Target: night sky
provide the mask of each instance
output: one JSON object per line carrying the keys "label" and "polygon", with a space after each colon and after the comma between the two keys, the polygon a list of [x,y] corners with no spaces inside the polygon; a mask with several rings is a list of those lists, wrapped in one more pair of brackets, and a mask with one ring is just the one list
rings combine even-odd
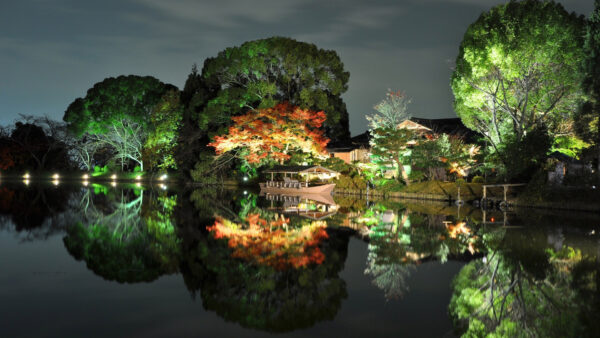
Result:
{"label": "night sky", "polygon": [[[372,112],[372,106],[383,98],[387,89],[402,90],[413,100],[409,108],[413,116],[428,118],[454,117],[449,80],[460,42],[467,27],[484,11],[504,1],[488,0],[399,0],[395,1],[241,0],[199,1],[187,0],[113,0],[93,1],[71,0],[0,0],[0,125],[11,124],[20,114],[45,115],[60,120],[69,103],[81,96],[95,83],[107,77],[125,74],[149,75],[182,88],[194,62],[201,68],[205,58],[213,56],[226,47],[237,46],[243,42],[278,35],[313,43],[321,48],[336,50],[350,73],[349,90],[343,95],[350,115],[351,131],[353,135],[366,130],[364,115]],[[567,10],[587,15],[593,10],[593,0],[561,0]]]}

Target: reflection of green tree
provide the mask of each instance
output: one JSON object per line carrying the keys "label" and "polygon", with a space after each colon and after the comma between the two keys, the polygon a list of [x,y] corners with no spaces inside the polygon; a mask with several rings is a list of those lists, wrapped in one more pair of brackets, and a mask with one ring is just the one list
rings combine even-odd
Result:
{"label": "reflection of green tree", "polygon": [[102,195],[98,196],[85,195],[81,203],[86,206],[82,211],[79,222],[67,227],[67,235],[63,240],[68,251],[78,260],[84,260],[90,270],[106,279],[130,283],[154,280],[164,274],[176,271],[179,246],[172,218],[173,210],[176,204],[176,197],[162,196],[144,199],[142,191],[135,195],[122,190],[120,197]]}
{"label": "reflection of green tree", "polygon": [[[299,268],[277,269],[271,266],[231,257],[233,250],[229,248],[227,239],[215,239],[209,234],[201,233],[187,226],[183,231],[188,232],[184,247],[183,263],[181,269],[186,284],[193,294],[199,291],[205,309],[214,311],[226,320],[237,322],[243,326],[273,332],[284,332],[309,327],[322,320],[332,320],[340,309],[342,300],[347,297],[345,282],[339,276],[347,254],[348,235],[334,230],[327,230],[329,238],[322,241],[318,246],[325,256],[323,264],[312,264]],[[237,219],[241,215],[258,214],[267,221],[277,217],[276,213],[257,207],[254,197],[246,197],[239,199],[235,198],[231,210],[225,211],[223,204],[217,209],[220,214],[225,214]],[[297,228],[309,220],[290,218],[290,228]]]}
{"label": "reflection of green tree", "polygon": [[[527,337],[532,336],[547,337],[551,336],[572,337],[591,336],[597,332],[597,322],[591,321],[591,317],[597,317],[597,308],[592,310],[598,299],[594,299],[585,293],[590,290],[597,295],[598,265],[581,256],[581,251],[566,248],[557,252],[550,249],[546,250],[545,261],[548,267],[543,276],[537,271],[530,272],[525,265],[515,261],[514,257],[507,259],[504,254],[498,251],[491,251],[485,259],[480,259],[467,264],[455,279],[453,286],[453,294],[450,306],[450,312],[458,329],[466,336],[496,336]],[[581,279],[576,275],[583,270],[585,277]],[[583,280],[583,285],[577,284]]]}
{"label": "reflection of green tree", "polygon": [[408,279],[411,273],[415,268],[414,263],[408,258],[409,252],[410,237],[402,230],[405,228],[410,228],[411,224],[407,213],[403,213],[402,216],[394,217],[392,222],[384,222],[382,219],[383,215],[377,213],[373,210],[369,210],[366,214],[378,221],[371,227],[369,235],[370,241],[368,246],[367,267],[365,270],[365,274],[371,275],[373,284],[384,291],[386,299],[397,299],[401,298],[409,291],[408,284]]}
{"label": "reflection of green tree", "polygon": [[368,232],[369,240],[366,274],[371,275],[373,279],[372,283],[384,291],[387,299],[394,298],[401,298],[408,290],[407,282],[412,270],[421,262],[432,259],[438,259],[443,263],[447,261],[449,257],[458,258],[468,250],[474,251],[477,246],[479,237],[472,232],[453,234],[452,227],[463,226],[464,231],[471,231],[465,223],[449,224],[444,225],[441,221],[434,225],[430,225],[425,216],[415,213],[409,213],[407,208],[392,212],[382,204],[377,204],[365,212],[358,220],[370,227]]}

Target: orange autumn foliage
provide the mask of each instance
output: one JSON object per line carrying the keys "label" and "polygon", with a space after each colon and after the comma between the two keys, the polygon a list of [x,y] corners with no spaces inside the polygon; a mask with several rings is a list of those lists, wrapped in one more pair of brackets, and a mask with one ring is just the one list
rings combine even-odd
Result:
{"label": "orange autumn foliage", "polygon": [[248,163],[259,164],[270,159],[275,161],[282,162],[290,158],[290,151],[300,151],[323,157],[325,153],[325,147],[329,141],[320,128],[326,119],[326,114],[322,111],[316,112],[291,105],[287,103],[281,103],[272,108],[260,109],[249,112],[245,115],[233,117],[233,124],[226,135],[216,136],[209,146],[214,147],[218,156],[233,150],[245,149],[243,157]]}
{"label": "orange autumn foliage", "polygon": [[326,223],[322,221],[316,221],[300,228],[288,228],[289,219],[281,217],[271,221],[264,220],[257,214],[249,214],[246,220],[249,225],[245,226],[230,221],[221,217],[217,217],[214,225],[206,228],[217,239],[223,238],[228,240],[228,246],[233,249],[232,257],[246,260],[258,264],[271,266],[278,270],[303,267],[312,264],[322,264],[325,258],[318,245],[324,239],[328,238],[326,231]]}

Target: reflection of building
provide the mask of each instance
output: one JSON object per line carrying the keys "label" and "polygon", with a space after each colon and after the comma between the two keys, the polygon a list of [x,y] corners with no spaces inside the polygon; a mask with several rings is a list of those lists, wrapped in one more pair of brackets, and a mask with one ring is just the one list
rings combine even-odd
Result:
{"label": "reflection of building", "polygon": [[[288,195],[271,194],[267,193],[263,194],[267,200],[271,201],[271,210],[277,211],[286,214],[296,214],[303,217],[315,220],[319,220],[327,218],[335,214],[338,210],[338,206],[333,199],[331,195],[325,194],[310,194]],[[282,202],[282,205],[276,206],[274,202]]]}

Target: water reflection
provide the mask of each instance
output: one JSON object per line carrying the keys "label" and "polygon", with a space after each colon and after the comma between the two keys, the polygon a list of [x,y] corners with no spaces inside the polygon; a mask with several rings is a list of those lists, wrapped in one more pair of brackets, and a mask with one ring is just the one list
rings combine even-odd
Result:
{"label": "water reflection", "polygon": [[244,327],[273,332],[284,332],[310,327],[320,322],[336,319],[348,295],[347,284],[341,276],[348,254],[348,245],[352,236],[366,242],[367,254],[361,258],[362,269],[379,297],[390,302],[404,302],[411,294],[411,284],[422,265],[452,261],[465,264],[452,285],[453,296],[448,308],[458,334],[481,335],[585,336],[597,331],[600,318],[598,218],[589,214],[565,217],[560,214],[524,212],[508,213],[484,213],[478,209],[437,204],[421,204],[402,201],[367,201],[349,197],[271,196],[260,197],[253,193],[213,189],[171,191],[161,184],[145,188],[121,184],[116,188],[91,182],[76,186],[65,183],[60,186],[33,184],[25,189],[19,181],[17,186],[0,186],[0,227],[28,240],[43,240],[54,234],[61,234],[66,251],[96,275],[106,280],[122,283],[152,282],[165,275],[180,275],[193,298],[199,298],[204,308]]}

